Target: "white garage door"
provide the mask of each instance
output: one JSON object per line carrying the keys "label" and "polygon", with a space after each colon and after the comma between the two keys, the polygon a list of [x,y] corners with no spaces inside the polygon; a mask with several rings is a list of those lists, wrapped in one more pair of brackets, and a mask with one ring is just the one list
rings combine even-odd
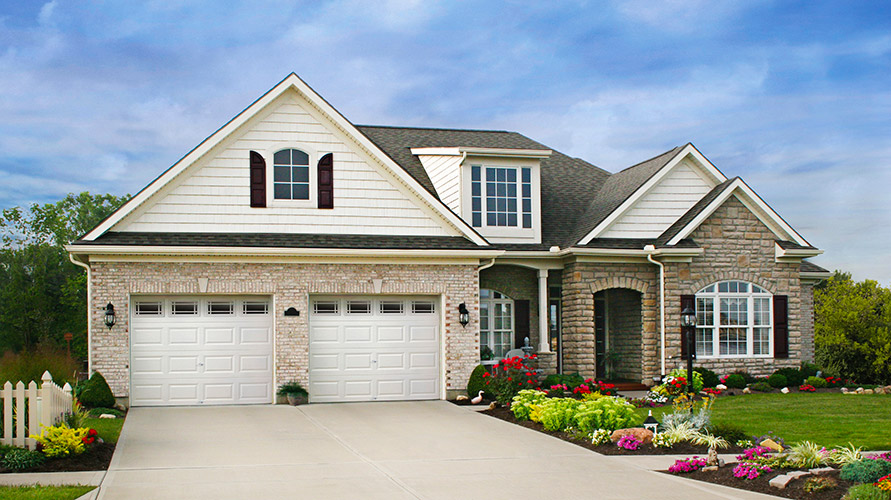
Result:
{"label": "white garage door", "polygon": [[438,399],[440,394],[440,345],[438,299],[431,297],[401,297],[356,296],[352,297],[315,297],[311,299],[310,316],[310,402]]}
{"label": "white garage door", "polygon": [[271,403],[273,396],[273,316],[269,299],[265,297],[176,297],[131,297],[131,392],[130,399],[133,406],[247,404]]}

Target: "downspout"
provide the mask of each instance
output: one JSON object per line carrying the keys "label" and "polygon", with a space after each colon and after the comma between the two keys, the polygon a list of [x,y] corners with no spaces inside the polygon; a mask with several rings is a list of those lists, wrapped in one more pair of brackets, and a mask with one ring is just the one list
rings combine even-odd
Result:
{"label": "downspout", "polygon": [[665,312],[664,289],[665,279],[664,268],[664,264],[658,261],[653,258],[653,252],[655,252],[655,245],[646,245],[643,250],[647,252],[647,260],[652,263],[658,266],[660,270],[660,277],[659,281],[660,285],[660,348],[661,370],[661,376],[664,377],[666,373],[665,340]]}
{"label": "downspout", "polygon": [[481,271],[493,266],[495,262],[495,261],[494,257],[489,263],[482,265],[478,267],[478,271]]}
{"label": "downspout", "polygon": [[69,253],[69,260],[74,264],[85,269],[87,273],[87,338],[88,344],[87,348],[88,352],[88,375],[92,374],[92,356],[91,327],[91,302],[92,298],[91,287],[91,267],[87,264],[74,258],[74,254]]}

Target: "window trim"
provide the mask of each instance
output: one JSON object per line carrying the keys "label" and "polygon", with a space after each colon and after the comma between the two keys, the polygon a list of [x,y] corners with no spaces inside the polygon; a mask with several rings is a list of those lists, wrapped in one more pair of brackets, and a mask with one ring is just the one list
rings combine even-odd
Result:
{"label": "window trim", "polygon": [[[712,325],[700,325],[697,321],[696,331],[698,344],[704,330],[711,330],[712,354],[707,355],[699,353],[697,348],[697,357],[703,359],[745,359],[773,358],[774,348],[774,315],[773,294],[763,287],[753,282],[738,280],[721,280],[710,284],[704,287],[695,294],[695,303],[698,311],[700,299],[710,299],[712,303]],[[746,299],[746,310],[745,325],[721,325],[720,299],[741,299]],[[720,332],[721,328],[745,328],[745,339],[746,352],[742,354],[720,354]],[[766,313],[769,320],[769,325],[755,325],[755,298],[767,299],[768,309]],[[754,336],[755,328],[763,328],[767,330],[768,343],[766,353],[760,354],[754,354]],[[744,283],[748,285],[748,292],[719,292],[719,284],[731,282]],[[754,292],[752,286],[758,287],[762,292]],[[705,291],[711,287],[711,291]]]}
{"label": "window trim", "polygon": [[[479,300],[480,306],[480,336],[479,341],[481,350],[484,345],[489,347],[495,355],[493,361],[501,360],[504,357],[499,357],[496,352],[494,346],[494,334],[496,331],[494,328],[494,312],[496,304],[510,304],[511,329],[506,330],[502,328],[496,332],[504,334],[506,331],[509,339],[509,347],[505,352],[505,354],[511,350],[516,348],[515,342],[516,330],[516,307],[515,300],[506,294],[494,289],[481,288]],[[482,323],[482,312],[484,302],[488,307],[489,312],[487,328],[484,329]],[[485,345],[482,341],[482,336],[485,331],[489,340]],[[491,292],[500,294],[503,297],[497,298],[493,297]],[[484,290],[490,292],[489,296],[483,297],[482,293]]]}
{"label": "window trim", "polygon": [[[267,207],[284,207],[317,208],[318,190],[318,171],[317,164],[320,158],[319,152],[307,144],[294,142],[283,142],[274,144],[266,150],[263,156],[266,160],[266,193]],[[276,199],[274,191],[274,168],[275,164],[274,157],[275,153],[285,149],[295,149],[305,152],[308,157],[309,183],[309,198],[297,200],[289,199]]]}
{"label": "window trim", "polygon": [[[471,227],[493,243],[541,243],[541,165],[539,159],[519,158],[500,158],[470,155],[461,164],[461,181],[460,213],[463,220]],[[517,226],[486,226],[486,210],[481,210],[482,225],[478,227],[473,226],[473,189],[472,170],[473,166],[479,166],[481,173],[481,203],[485,205],[485,173],[487,168],[499,168],[508,167],[517,169],[517,184],[518,222]],[[530,168],[531,206],[532,228],[522,228],[522,168]]]}

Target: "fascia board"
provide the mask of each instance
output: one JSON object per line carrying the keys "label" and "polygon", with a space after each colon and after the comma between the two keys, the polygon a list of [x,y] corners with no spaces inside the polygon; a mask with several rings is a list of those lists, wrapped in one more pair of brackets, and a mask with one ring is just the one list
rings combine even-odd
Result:
{"label": "fascia board", "polygon": [[156,246],[90,245],[68,245],[64,249],[72,254],[81,255],[231,255],[278,256],[350,256],[383,257],[464,257],[494,258],[504,254],[504,250],[447,250],[411,249],[407,250],[397,249],[352,249],[296,248],[240,247],[210,247]]}
{"label": "fascia board", "polygon": [[705,158],[692,144],[689,143],[683,148],[646,182],[641,186],[614,211],[583,238],[579,241],[579,245],[586,245],[606,229],[626,212],[641,198],[654,187],[676,166],[688,156],[692,156],[710,175],[714,176],[714,180],[717,184],[726,181],[726,177]]}
{"label": "fascia board", "polygon": [[785,259],[799,259],[817,256],[823,253],[823,250],[817,249],[784,249],[777,243],[775,243],[775,257],[778,261]]}
{"label": "fascia board", "polygon": [[651,251],[632,249],[618,249],[586,248],[572,247],[561,251],[558,255],[605,255],[622,256],[645,257],[648,255],[659,256],[698,256],[704,254],[704,249],[700,248],[661,248]]}

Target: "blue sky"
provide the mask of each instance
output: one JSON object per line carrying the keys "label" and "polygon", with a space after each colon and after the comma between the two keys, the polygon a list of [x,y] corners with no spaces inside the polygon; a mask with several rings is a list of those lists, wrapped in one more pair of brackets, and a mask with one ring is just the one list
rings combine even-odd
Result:
{"label": "blue sky", "polygon": [[55,0],[47,3],[0,1],[0,187],[0,207],[57,200],[70,191],[134,193],[293,70],[354,123],[515,130],[556,149],[614,172],[690,140],[728,176],[741,175],[764,199],[813,244],[827,251],[814,262],[891,285],[891,195],[891,6],[884,2],[747,1],[503,2],[448,2],[399,0],[318,2],[90,2]]}

